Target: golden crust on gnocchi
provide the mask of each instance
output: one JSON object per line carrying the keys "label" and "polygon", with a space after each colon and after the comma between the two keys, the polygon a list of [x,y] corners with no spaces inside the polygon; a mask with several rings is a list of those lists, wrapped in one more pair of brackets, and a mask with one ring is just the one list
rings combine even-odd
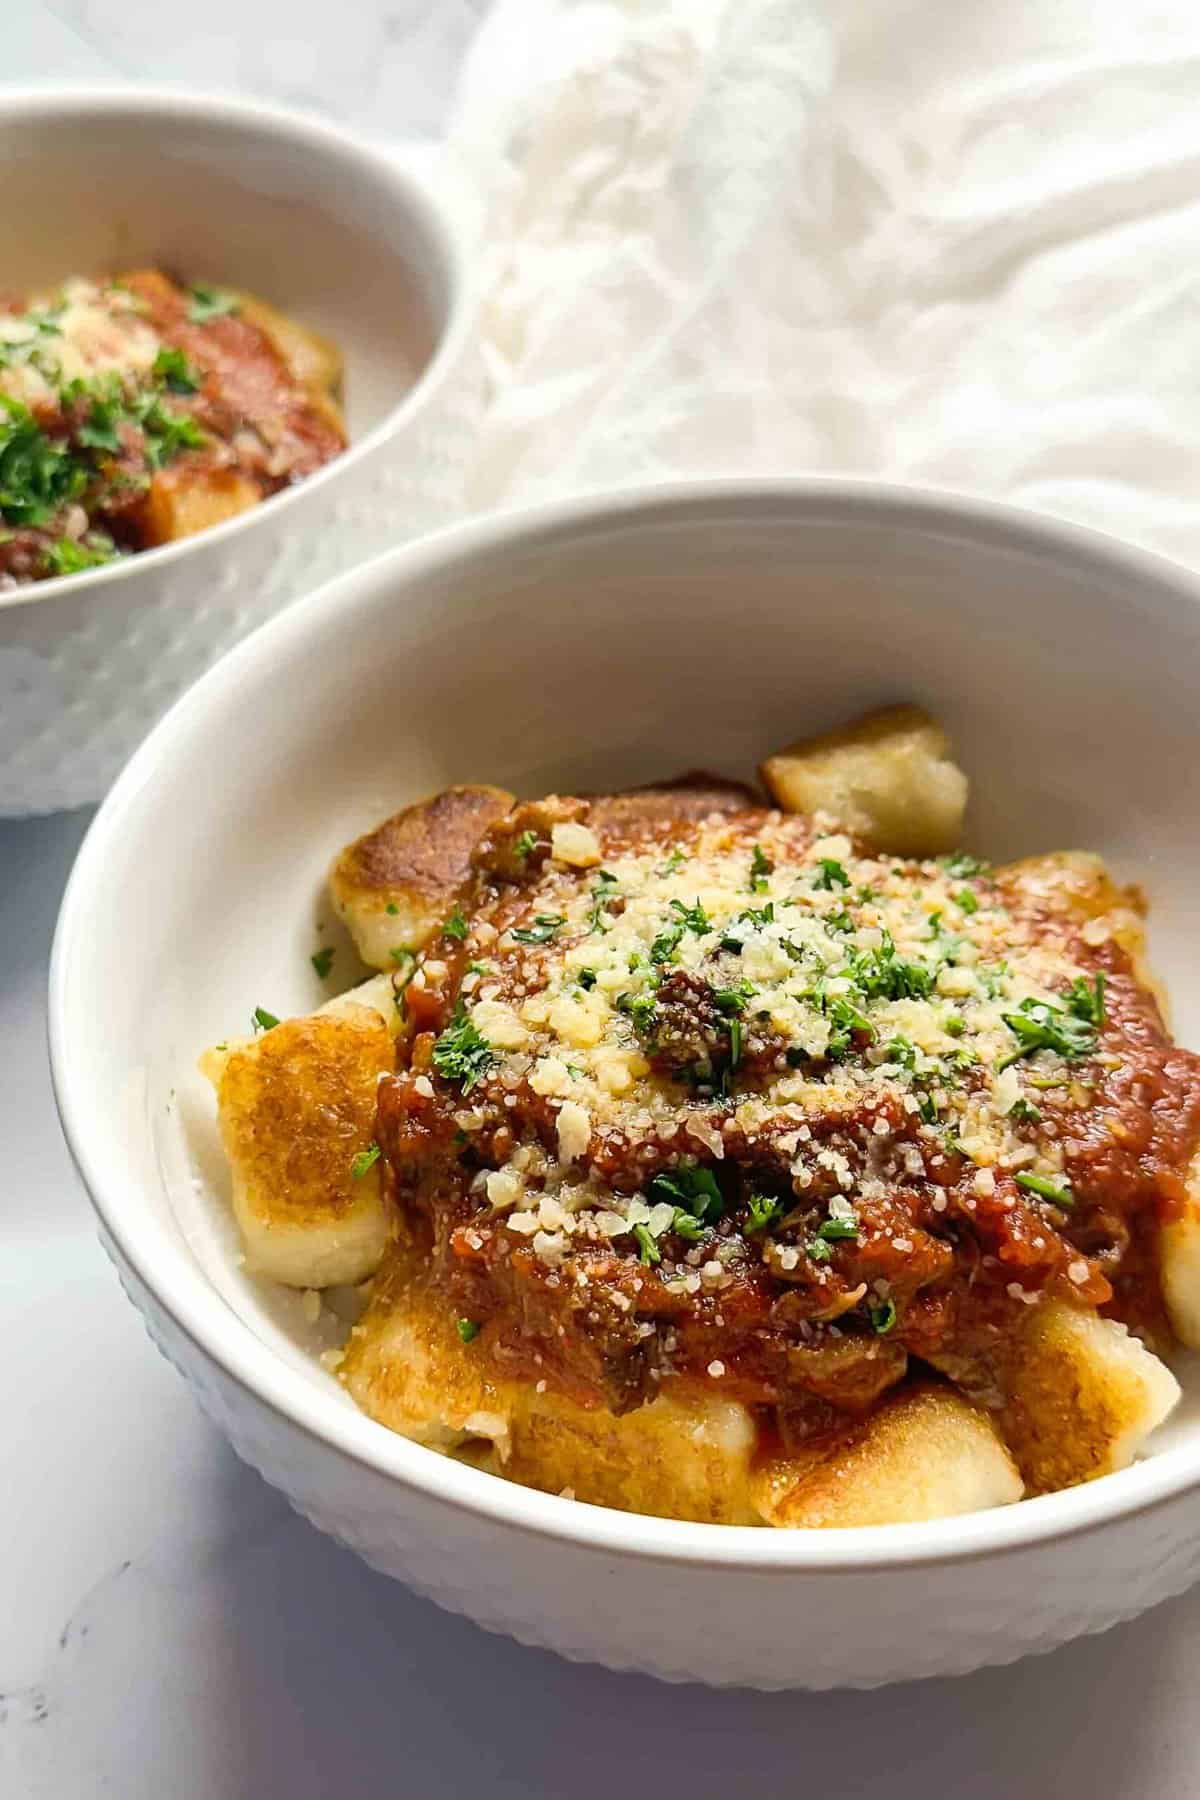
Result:
{"label": "golden crust on gnocchi", "polygon": [[775,801],[788,812],[829,813],[854,835],[882,850],[916,858],[949,852],[960,844],[967,797],[967,778],[951,758],[948,738],[942,728],[917,706],[905,705],[882,708],[838,730],[799,741],[764,761],[759,773]]}
{"label": "golden crust on gnocchi", "polygon": [[[1126,1465],[1176,1404],[1179,1386],[1158,1353],[1200,1336],[1200,1059],[1171,1043],[1146,961],[1143,898],[1081,852],[996,867],[944,847],[967,795],[943,733],[915,709],[894,710],[762,765],[782,810],[766,810],[749,789],[704,775],[616,796],[514,801],[497,788],[459,788],[399,813],[337,858],[330,888],[367,961],[392,968],[337,1008],[275,1028],[214,1071],[239,1220],[260,1267],[264,1226],[301,1217],[311,1236],[291,1230],[280,1278],[316,1287],[350,1279],[327,1243],[355,1205],[374,1223],[360,1271],[379,1270],[338,1372],[357,1405],[385,1426],[507,1478],[605,1506],[711,1522],[826,1529],[941,1518],[1090,1480]],[[282,1111],[300,1120],[301,1152],[279,1150]]]}
{"label": "golden crust on gnocchi", "polygon": [[208,1053],[203,1066],[217,1090],[222,1140],[233,1176],[232,1203],[252,1269],[286,1284],[308,1288],[360,1282],[377,1269],[389,1236],[374,1129],[377,1083],[394,1065],[393,1034],[374,1005],[349,1005],[339,1010],[281,1022],[257,1038]]}
{"label": "golden crust on gnocchi", "polygon": [[406,963],[410,953],[423,948],[445,917],[468,871],[471,851],[487,828],[511,808],[514,797],[505,790],[485,785],[453,787],[399,811],[375,829],[356,840],[338,855],[330,872],[329,885],[334,908],[351,933],[359,953],[368,966],[386,970]]}

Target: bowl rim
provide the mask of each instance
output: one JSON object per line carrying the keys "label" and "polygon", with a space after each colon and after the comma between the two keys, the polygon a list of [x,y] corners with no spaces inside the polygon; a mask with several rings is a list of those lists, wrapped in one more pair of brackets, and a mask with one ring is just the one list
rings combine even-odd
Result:
{"label": "bowl rim", "polygon": [[595,530],[655,522],[712,522],[713,510],[736,508],[740,519],[868,514],[895,529],[941,530],[978,544],[1057,556],[1169,592],[1180,605],[1200,605],[1200,577],[1174,561],[1089,528],[953,490],[853,477],[697,478],[552,501],[469,519],[387,552],[329,582],[252,632],[178,700],[134,753],[85,835],[66,887],[53,942],[49,980],[48,1029],[52,1082],[67,1146],[116,1255],[202,1356],[279,1419],[364,1469],[484,1523],[555,1542],[565,1548],[681,1566],[807,1576],[963,1563],[1039,1547],[1157,1508],[1200,1482],[1200,1448],[1173,1447],[1093,1483],[1000,1508],[927,1523],[795,1531],[696,1523],[631,1514],[551,1495],[481,1472],[399,1436],[284,1364],[217,1292],[183,1244],[155,1221],[138,1219],[137,1177],[124,1167],[119,1126],[91,1106],[85,1068],[76,1072],[72,1038],[72,990],[82,986],[81,936],[112,842],[135,823],[140,798],[169,777],[174,748],[205,736],[206,720],[272,666],[278,649],[315,640],[344,622],[347,605],[394,604],[406,586],[469,558]]}
{"label": "bowl rim", "polygon": [[448,296],[440,319],[433,320],[434,348],[415,381],[376,426],[303,481],[266,498],[253,508],[186,538],[148,549],[91,570],[53,578],[0,592],[0,611],[119,586],[204,548],[216,547],[293,507],[337,481],[405,426],[459,361],[472,326],[472,283],[463,235],[431,183],[403,161],[404,140],[389,148],[300,109],[244,97],[182,87],[124,85],[113,83],[19,86],[0,91],[0,125],[47,120],[129,119],[175,127],[182,121],[222,125],[233,130],[265,130],[281,140],[304,146],[341,167],[343,181],[372,181],[390,191],[398,214],[414,226],[442,271]]}

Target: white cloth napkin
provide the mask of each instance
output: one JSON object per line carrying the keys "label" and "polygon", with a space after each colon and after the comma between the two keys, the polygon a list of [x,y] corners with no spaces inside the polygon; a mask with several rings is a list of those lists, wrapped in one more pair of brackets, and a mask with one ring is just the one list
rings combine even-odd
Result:
{"label": "white cloth napkin", "polygon": [[1121,7],[1105,0],[556,0],[498,0],[469,56],[448,144],[452,168],[480,195],[484,278],[483,343],[494,390],[467,484],[472,506],[702,472],[859,472],[1002,496],[1105,528],[1200,565],[1200,111],[1200,7],[1188,0]]}

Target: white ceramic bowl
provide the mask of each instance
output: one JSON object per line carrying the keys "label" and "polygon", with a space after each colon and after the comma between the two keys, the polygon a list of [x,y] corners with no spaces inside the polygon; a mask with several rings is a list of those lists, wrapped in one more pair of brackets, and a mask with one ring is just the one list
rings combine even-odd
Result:
{"label": "white ceramic bowl", "polygon": [[481,395],[461,251],[441,208],[396,158],[325,124],[261,105],[171,92],[98,90],[0,96],[0,217],[5,291],[21,293],[65,279],[148,262],[259,293],[332,337],[344,354],[350,449],[310,479],[223,526],[104,569],[0,594],[0,816],[71,806],[97,799],[154,719],[221,652],[299,592],[450,515]]}
{"label": "white ceramic bowl", "polygon": [[869,1684],[1007,1660],[1132,1616],[1200,1574],[1200,1382],[1184,1365],[1185,1403],[1145,1462],[1087,1487],[944,1523],[831,1532],[770,1532],[643,1519],[521,1489],[414,1446],[360,1415],[307,1351],[298,1303],[255,1287],[238,1269],[197,1050],[246,1024],[252,1006],[301,1011],[324,995],[307,959],[318,941],[337,941],[340,971],[351,974],[344,940],[317,939],[323,873],[333,850],[395,806],[450,781],[495,780],[529,793],[626,783],[699,763],[739,775],[796,732],[827,726],[873,703],[911,696],[946,719],[973,779],[972,842],[997,854],[1090,844],[1145,881],[1154,903],[1153,949],[1173,991],[1181,1038],[1200,1039],[1200,984],[1196,971],[1200,590],[1192,576],[1097,536],[1002,509],[860,484],[707,484],[560,506],[455,529],[356,571],[288,610],[229,655],[159,725],[115,786],[82,849],[60,915],[51,980],[51,1057],[64,1126],[122,1277],[153,1336],[239,1451],[317,1523],[445,1606],[568,1655],[678,1678],[763,1686]]}

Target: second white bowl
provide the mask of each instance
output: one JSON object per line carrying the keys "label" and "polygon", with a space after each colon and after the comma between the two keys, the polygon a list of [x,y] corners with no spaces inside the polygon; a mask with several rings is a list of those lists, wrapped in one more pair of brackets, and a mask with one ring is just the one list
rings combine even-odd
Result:
{"label": "second white bowl", "polygon": [[5,290],[17,293],[123,267],[158,264],[190,277],[254,291],[332,338],[344,355],[350,448],[317,474],[221,527],[101,569],[0,594],[0,816],[75,806],[98,798],[155,718],[219,654],[289,600],[333,574],[450,516],[483,393],[470,332],[470,306],[462,253],[442,209],[395,158],[318,121],[252,103],[160,92],[101,90],[0,96],[0,229],[5,245]]}

